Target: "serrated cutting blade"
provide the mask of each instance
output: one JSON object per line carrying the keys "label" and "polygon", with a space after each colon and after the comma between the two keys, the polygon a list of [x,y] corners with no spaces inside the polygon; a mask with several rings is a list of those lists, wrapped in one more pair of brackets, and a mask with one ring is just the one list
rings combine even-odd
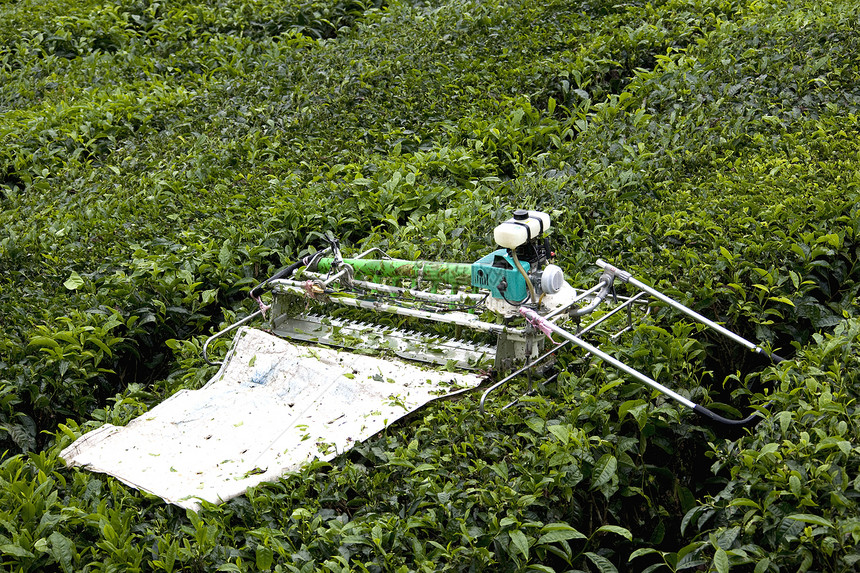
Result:
{"label": "serrated cutting blade", "polygon": [[315,315],[302,315],[278,320],[271,333],[290,339],[352,349],[361,352],[377,354],[390,353],[405,359],[446,366],[475,370],[492,367],[496,352],[493,346],[412,331],[384,327],[375,324]]}

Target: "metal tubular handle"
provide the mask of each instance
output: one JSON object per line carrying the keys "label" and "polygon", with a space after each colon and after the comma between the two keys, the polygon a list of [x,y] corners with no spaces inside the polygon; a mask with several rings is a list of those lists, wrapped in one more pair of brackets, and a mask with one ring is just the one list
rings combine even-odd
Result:
{"label": "metal tubular handle", "polygon": [[754,352],[767,356],[776,364],[786,360],[774,353],[769,352],[752,342],[747,340],[722,326],[636,279],[629,273],[611,265],[598,258],[596,264],[607,272],[612,274],[623,282],[628,282],[634,286],[713,329]]}
{"label": "metal tubular handle", "polygon": [[213,340],[228,332],[229,332],[262,314],[262,309],[261,309],[234,323],[208,338],[204,344],[202,352],[203,358],[206,363],[211,366],[222,365],[224,361],[210,361],[208,357],[208,346]]}
{"label": "metal tubular handle", "polygon": [[637,293],[637,294],[605,314],[578,332],[580,336],[591,330],[621,311],[626,309],[628,312],[628,325],[627,329],[632,328],[632,318],[630,312],[632,305],[640,299],[644,297],[646,293]]}
{"label": "metal tubular handle", "polygon": [[528,321],[544,332],[550,331],[573,343],[650,387],[698,413],[707,417],[712,420],[723,424],[740,426],[753,425],[761,419],[757,412],[741,420],[733,420],[725,418],[694,402],[657,382],[651,378],[581,339],[577,336],[551,322],[546,320],[532,310],[521,306],[520,313],[524,315]]}
{"label": "metal tubular handle", "polygon": [[[485,415],[485,402],[491,393],[517,376],[527,371],[561,349],[570,344],[571,340],[565,340],[547,351],[528,364],[513,372],[491,386],[484,392],[480,400],[479,407],[481,414]],[[640,292],[627,300],[581,330],[578,335],[583,335],[623,310],[627,309],[629,313],[631,307],[647,293]],[[632,325],[628,326],[610,337],[614,339],[630,329]],[[542,383],[544,386],[557,377],[557,373]],[[589,292],[593,292],[601,287],[601,282]],[[515,401],[502,408],[504,410],[517,402]],[[576,301],[588,294],[588,291],[579,296]],[[549,313],[544,320],[549,320],[553,313]],[[628,314],[628,323],[631,321]]]}
{"label": "metal tubular handle", "polygon": [[622,371],[630,375],[654,389],[659,391],[687,407],[692,409],[697,405],[687,398],[664,386],[647,376],[578,337],[574,334],[544,319],[532,310],[521,306],[520,313],[524,315],[528,321],[542,329],[547,329],[580,347]]}
{"label": "metal tubular handle", "polygon": [[486,400],[491,393],[500,387],[504,385],[517,376],[529,370],[568,344],[566,340],[565,342],[555,346],[548,351],[538,357],[533,361],[529,362],[517,370],[504,377],[504,378],[486,389],[481,398],[479,404],[479,410],[483,416],[485,413],[485,404]]}
{"label": "metal tubular handle", "polygon": [[610,291],[612,281],[611,276],[608,277],[603,275],[598,283],[599,291],[593,299],[587,306],[574,310],[569,313],[571,317],[578,317],[583,316],[592,312],[599,306],[608,295]]}
{"label": "metal tubular handle", "polygon": [[546,314],[545,318],[549,319],[553,319],[558,316],[559,317],[576,303],[581,301],[598,291],[603,287],[603,283],[598,282],[598,284],[591,288],[575,296],[574,298],[558,308]]}

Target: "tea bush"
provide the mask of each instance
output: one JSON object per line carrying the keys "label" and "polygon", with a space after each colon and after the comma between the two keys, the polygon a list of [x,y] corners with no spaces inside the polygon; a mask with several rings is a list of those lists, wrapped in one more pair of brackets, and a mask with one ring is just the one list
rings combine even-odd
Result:
{"label": "tea bush", "polygon": [[[749,570],[853,571],[858,561],[856,367],[858,352],[860,136],[860,10],[853,2],[759,2],[740,0],[629,2],[396,1],[40,2],[0,2],[0,442],[0,558],[6,570],[375,571],[492,570],[496,571]],[[331,229],[350,250],[378,245],[397,257],[471,261],[490,250],[492,227],[519,205],[551,211],[559,260],[571,282],[585,285],[596,278],[595,258],[603,258],[792,360],[774,367],[681,320],[666,308],[608,350],[681,393],[731,416],[756,408],[764,419],[751,431],[729,435],[576,352],[563,354],[560,381],[506,411],[499,408],[523,389],[514,383],[482,418],[475,396],[433,406],[327,463],[317,462],[228,503],[187,513],[103,476],[65,468],[57,453],[71,440],[104,423],[124,424],[181,388],[199,386],[213,373],[199,355],[205,336],[253,310],[247,289],[320,243],[321,233]]]}

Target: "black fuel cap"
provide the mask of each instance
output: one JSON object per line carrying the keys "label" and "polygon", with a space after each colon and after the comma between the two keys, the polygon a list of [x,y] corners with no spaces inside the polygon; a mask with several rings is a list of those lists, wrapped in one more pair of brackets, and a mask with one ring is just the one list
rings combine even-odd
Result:
{"label": "black fuel cap", "polygon": [[514,211],[513,216],[514,220],[519,220],[517,221],[525,220],[529,218],[529,214],[527,210],[522,209],[518,209]]}

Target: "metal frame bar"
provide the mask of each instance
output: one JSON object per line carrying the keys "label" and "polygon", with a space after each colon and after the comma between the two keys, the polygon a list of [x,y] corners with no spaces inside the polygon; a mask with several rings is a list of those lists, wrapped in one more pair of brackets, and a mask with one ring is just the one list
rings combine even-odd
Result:
{"label": "metal frame bar", "polygon": [[[357,298],[353,295],[338,296],[337,293],[324,294],[330,301],[346,306],[387,313],[461,326],[488,333],[497,334],[503,332],[521,334],[525,332],[525,328],[513,328],[500,324],[482,321],[477,315],[456,311],[442,313],[424,310],[380,301],[364,300]],[[301,296],[307,296],[303,282],[282,279],[272,282],[274,292],[289,293]]]}
{"label": "metal frame bar", "polygon": [[676,309],[754,352],[767,356],[777,363],[781,362],[785,359],[764,349],[752,342],[731,331],[675,300],[636,279],[629,273],[611,265],[598,258],[596,264],[623,282],[627,282],[663,302]]}
{"label": "metal frame bar", "polygon": [[539,323],[555,333],[622,371],[628,374],[652,388],[659,391],[691,409],[697,405],[687,398],[664,386],[647,376],[585,341],[574,334],[545,319],[530,309],[522,308],[521,312],[530,322]]}
{"label": "metal frame bar", "polygon": [[548,321],[530,309],[522,308],[521,313],[531,322],[560,336],[593,354],[613,366],[697,413],[723,425],[738,426],[755,425],[761,418],[757,412],[741,420],[734,420],[726,418],[664,386],[646,375],[638,371],[560,327]]}
{"label": "metal frame bar", "polygon": [[[529,308],[521,307],[520,312],[532,326],[548,335],[555,334],[576,345],[646,385],[696,412],[724,425],[741,426],[755,425],[761,418],[757,411],[742,420],[728,419],[694,402],[642,373],[580,338],[585,331],[581,331],[576,334],[568,331]],[[629,273],[598,259],[597,264],[613,278],[629,283],[641,291],[627,302],[631,304],[641,296],[647,294],[692,318],[756,353],[767,355],[775,364],[785,360],[781,357],[768,351],[696,312],[677,301],[637,280]],[[598,319],[597,323],[588,326],[589,330],[604,319]],[[628,304],[628,320],[630,320],[630,308]]]}
{"label": "metal frame bar", "polygon": [[[425,300],[431,302],[450,304],[464,304],[470,302],[477,303],[482,301],[488,296],[486,294],[459,292],[455,294],[433,293],[416,289],[400,287],[368,281],[358,280],[352,280],[350,285],[389,294],[402,295],[407,295],[419,300]],[[316,273],[306,272],[306,274],[313,278],[320,276]],[[292,281],[292,283],[302,284],[299,281]]]}
{"label": "metal frame bar", "polygon": [[211,342],[224,334],[233,330],[255,318],[263,313],[263,309],[261,309],[232,324],[213,335],[208,338],[204,344],[202,351],[203,359],[209,366],[222,365],[223,361],[214,362],[209,360],[208,355],[208,347]]}
{"label": "metal frame bar", "polygon": [[[565,340],[534,360],[508,375],[485,390],[479,402],[479,407],[481,414],[485,414],[485,403],[490,394],[521,374],[530,370],[545,360],[551,355],[571,343],[571,340]],[[623,310],[627,308],[627,326],[610,336],[611,339],[615,339],[632,328],[632,308],[634,304],[644,297],[645,293],[640,292],[626,300],[578,332],[580,336],[595,328]],[[514,400],[501,409],[505,410],[514,404],[519,400]],[[557,374],[544,381],[542,385],[548,384],[553,378],[557,378]],[[529,395],[532,391],[530,380],[529,388],[523,395]],[[543,318],[549,322],[552,313]],[[599,284],[591,291],[601,288]],[[646,315],[651,311],[646,309]]]}

